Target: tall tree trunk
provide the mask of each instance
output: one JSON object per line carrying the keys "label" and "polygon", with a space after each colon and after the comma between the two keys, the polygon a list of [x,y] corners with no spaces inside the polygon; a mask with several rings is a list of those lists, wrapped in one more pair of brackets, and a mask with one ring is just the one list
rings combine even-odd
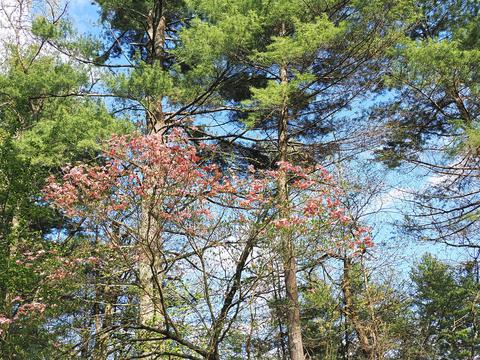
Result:
{"label": "tall tree trunk", "polygon": [[[147,63],[154,65],[160,64],[163,68],[165,57],[165,50],[164,50],[166,35],[166,17],[163,11],[163,1],[156,1],[154,8],[149,14],[147,22],[148,28],[147,32],[149,40]],[[163,108],[163,95],[152,100],[147,115],[147,130],[149,133],[154,132],[164,132],[166,124]]]}
{"label": "tall tree trunk", "polygon": [[[300,317],[300,310],[297,281],[296,275],[297,271],[295,248],[292,235],[289,231],[283,230],[280,235],[280,243],[282,248],[287,306],[286,310],[288,333],[290,360],[305,360],[302,339]],[[288,161],[288,130],[289,112],[287,95],[285,94],[278,125],[278,138],[279,160],[283,162]],[[279,199],[281,206],[280,216],[286,219],[289,215],[289,201],[287,172],[281,171],[279,175],[278,183]],[[287,64],[283,64],[280,68],[280,78],[282,86],[286,86],[288,82]],[[282,23],[281,36],[285,36],[286,33],[285,24]]]}
{"label": "tall tree trunk", "polygon": [[[139,229],[140,240],[139,249],[139,263],[138,267],[140,291],[139,302],[139,319],[141,324],[156,327],[161,327],[164,320],[164,315],[161,311],[162,306],[158,302],[160,289],[157,288],[162,284],[159,272],[161,268],[159,251],[161,251],[161,233],[152,215],[151,204],[147,203],[142,204]],[[146,62],[153,66],[159,64],[163,66],[165,55],[164,47],[165,43],[166,19],[163,7],[163,0],[155,1],[154,7],[149,13],[147,21],[147,33],[149,40],[147,48],[148,54]],[[148,100],[149,105],[146,113],[147,133],[165,133],[166,127],[163,103],[164,98],[160,93]],[[143,348],[146,353],[159,348],[147,341]],[[154,355],[143,358],[146,359],[154,359]]]}
{"label": "tall tree trunk", "polygon": [[157,269],[159,269],[158,258],[155,253],[156,247],[154,243],[155,232],[153,228],[155,225],[151,223],[150,209],[148,204],[142,204],[140,224],[139,255],[139,263],[138,267],[140,288],[139,311],[140,321],[142,325],[156,326],[155,322],[158,317],[156,300],[155,277],[158,276]]}

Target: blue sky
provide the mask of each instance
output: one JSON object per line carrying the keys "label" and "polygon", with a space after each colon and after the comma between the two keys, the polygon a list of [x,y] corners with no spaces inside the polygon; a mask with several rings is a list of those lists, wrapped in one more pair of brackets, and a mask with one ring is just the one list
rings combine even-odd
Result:
{"label": "blue sky", "polygon": [[89,0],[69,0],[68,3],[68,12],[69,16],[78,32],[84,34],[89,34],[96,35],[100,33],[101,29],[98,18],[98,6],[94,4]]}

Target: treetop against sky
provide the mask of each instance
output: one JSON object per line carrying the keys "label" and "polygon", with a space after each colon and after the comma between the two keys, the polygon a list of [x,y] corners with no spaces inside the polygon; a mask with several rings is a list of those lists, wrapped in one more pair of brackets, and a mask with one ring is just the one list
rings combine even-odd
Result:
{"label": "treetop against sky", "polygon": [[476,359],[480,353],[478,312],[480,308],[478,149],[480,34],[478,0],[374,0],[161,0],[33,1],[5,0],[0,5],[0,31],[2,62],[0,73],[0,359],[202,359],[206,360],[273,359],[277,360]]}

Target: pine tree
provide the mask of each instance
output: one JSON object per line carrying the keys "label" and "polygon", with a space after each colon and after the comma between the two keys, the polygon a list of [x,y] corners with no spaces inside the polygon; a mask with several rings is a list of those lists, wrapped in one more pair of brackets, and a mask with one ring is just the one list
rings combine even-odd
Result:
{"label": "pine tree", "polygon": [[[128,123],[113,118],[101,103],[87,99],[79,99],[69,95],[88,85],[87,71],[47,55],[40,55],[36,44],[26,49],[16,49],[8,59],[0,76],[1,93],[0,98],[0,202],[1,206],[0,223],[1,264],[0,297],[0,314],[10,324],[6,330],[2,325],[0,337],[2,337],[1,356],[8,359],[16,354],[25,358],[56,351],[52,347],[56,335],[65,334],[63,326],[51,326],[49,330],[43,327],[49,319],[63,314],[71,314],[78,310],[73,303],[61,299],[79,289],[61,275],[62,257],[68,258],[81,255],[87,245],[79,238],[69,252],[59,244],[49,240],[55,233],[72,230],[62,217],[41,200],[41,191],[49,175],[58,173],[67,162],[93,161],[101,148],[101,142],[115,133],[125,133],[132,128]],[[54,303],[64,308],[55,310]]]}
{"label": "pine tree", "polygon": [[472,359],[478,354],[480,345],[477,332],[478,326],[479,294],[478,279],[475,273],[477,262],[469,263],[466,267],[458,266],[454,267],[441,262],[431,255],[426,255],[412,272],[411,276],[414,284],[413,304],[416,310],[418,331],[417,333],[416,346],[411,348],[417,351],[416,358],[461,359]]}
{"label": "pine tree", "polygon": [[[208,43],[213,53],[219,53],[218,61],[229,61],[237,67],[237,74],[230,80],[236,91],[225,93],[238,108],[231,118],[242,122],[245,132],[251,132],[250,140],[254,149],[264,154],[264,166],[276,167],[276,163],[312,163],[326,156],[320,136],[332,130],[331,125],[336,116],[330,115],[348,107],[354,96],[346,95],[361,91],[367,84],[371,85],[376,76],[371,71],[376,65],[370,61],[372,52],[380,51],[390,40],[388,17],[377,17],[370,15],[375,6],[362,3],[310,2],[283,1],[265,2],[224,2],[192,1],[204,19],[203,22],[195,22],[180,35],[198,46],[184,48],[192,54],[202,53],[203,44],[202,37],[206,30],[215,35]],[[298,254],[296,248],[297,234],[281,231],[274,248],[281,254],[285,287],[285,309],[288,332],[290,359],[304,359],[300,323],[300,308],[298,296],[297,273]],[[280,218],[288,218],[290,202],[289,187],[286,174],[278,183]],[[396,15],[401,14],[403,3],[394,4],[380,4]],[[366,26],[376,26],[386,32],[380,36],[380,32],[365,33]],[[229,38],[236,31],[243,31],[242,37]],[[232,43],[237,44],[237,50],[232,54],[229,49]],[[259,164],[258,159],[253,159],[253,163]]]}
{"label": "pine tree", "polygon": [[400,37],[385,58],[385,80],[383,88],[388,95],[381,98],[380,104],[371,114],[371,120],[384,123],[384,135],[382,139],[382,148],[377,151],[378,158],[391,167],[402,165],[421,166],[431,177],[425,190],[417,194],[417,205],[407,226],[409,230],[424,238],[465,245],[475,245],[478,241],[475,235],[477,231],[478,199],[477,187],[478,149],[479,88],[478,67],[480,57],[479,28],[479,1],[448,1],[440,2],[427,0],[418,2],[413,20],[404,36]]}

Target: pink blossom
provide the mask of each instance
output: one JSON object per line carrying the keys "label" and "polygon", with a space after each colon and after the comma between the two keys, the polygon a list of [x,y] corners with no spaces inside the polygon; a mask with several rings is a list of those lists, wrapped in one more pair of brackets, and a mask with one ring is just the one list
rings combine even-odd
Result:
{"label": "pink blossom", "polygon": [[[50,177],[44,191],[44,198],[68,216],[86,218],[85,226],[94,226],[100,224],[106,229],[121,226],[131,228],[132,222],[137,220],[139,210],[147,206],[151,209],[150,217],[161,224],[158,229],[162,232],[162,226],[190,236],[199,236],[223,210],[228,208],[238,212],[236,220],[243,223],[256,218],[264,210],[284,210],[284,204],[279,204],[277,191],[279,175],[287,175],[292,196],[287,215],[274,219],[271,224],[275,229],[292,229],[300,234],[315,233],[319,231],[345,229],[349,236],[330,245],[355,249],[361,246],[369,246],[374,243],[368,238],[369,230],[361,227],[356,228],[353,221],[341,206],[342,191],[335,183],[331,174],[321,166],[305,167],[281,161],[277,163],[278,170],[259,170],[250,165],[247,174],[242,178],[232,172],[222,173],[218,166],[201,159],[197,149],[178,128],[168,136],[167,142],[161,134],[112,137],[105,151],[105,163],[101,166],[82,165],[66,167],[62,179]],[[64,266],[76,266],[89,263],[96,264],[101,260],[78,258],[64,260]],[[119,251],[118,238],[107,235],[108,249]],[[60,280],[67,275],[60,271],[53,273],[49,280]],[[215,149],[202,143],[200,149]],[[36,258],[39,253],[26,255]],[[137,241],[142,241],[140,233]]]}
{"label": "pink blossom", "polygon": [[12,323],[12,320],[8,318],[3,315],[0,314],[0,326],[3,325],[8,325]]}
{"label": "pink blossom", "polygon": [[32,303],[27,303],[22,305],[18,308],[17,313],[14,318],[16,319],[17,318],[21,316],[27,316],[36,313],[42,314],[45,310],[46,309],[46,305],[42,303],[38,302],[30,302]]}

